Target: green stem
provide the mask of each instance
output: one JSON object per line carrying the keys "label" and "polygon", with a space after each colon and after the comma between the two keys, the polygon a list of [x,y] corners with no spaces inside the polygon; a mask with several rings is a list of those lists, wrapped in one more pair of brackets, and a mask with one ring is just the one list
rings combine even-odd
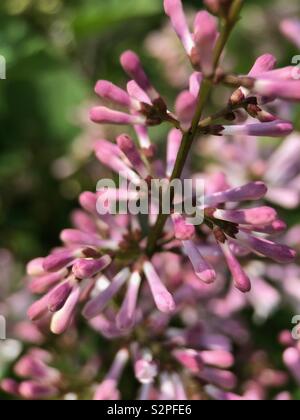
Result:
{"label": "green stem", "polygon": [[229,13],[228,17],[223,19],[223,27],[215,48],[213,65],[214,63],[214,71],[216,71],[224,48],[227,43],[233,29],[235,25],[239,19],[240,13],[243,6],[244,0],[234,0]]}
{"label": "green stem", "polygon": [[[243,4],[243,0],[234,0],[228,17],[225,21],[218,41],[214,53],[214,73],[212,77],[208,77],[203,80],[199,94],[197,107],[190,130],[184,134],[179,152],[176,161],[173,172],[170,179],[170,183],[175,180],[180,178],[193,143],[197,135],[198,127],[204,108],[213,88],[213,81],[221,56],[235,23],[238,21],[240,12]],[[155,225],[149,234],[146,252],[149,257],[151,257],[155,251],[157,241],[161,236],[168,218],[170,214],[164,214],[160,212]],[[173,203],[174,197],[174,193],[171,189],[170,194],[171,203]]]}

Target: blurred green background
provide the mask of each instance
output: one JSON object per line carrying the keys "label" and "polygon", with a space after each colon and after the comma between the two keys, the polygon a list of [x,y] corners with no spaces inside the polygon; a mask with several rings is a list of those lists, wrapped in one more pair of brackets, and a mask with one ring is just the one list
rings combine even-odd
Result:
{"label": "blurred green background", "polygon": [[[89,131],[88,124],[81,121],[78,110],[88,109],[87,101],[94,100],[93,85],[98,78],[106,78],[123,85],[126,79],[120,68],[118,58],[121,51],[130,47],[140,53],[147,69],[165,96],[174,97],[176,90],[168,85],[160,63],[145,50],[143,41],[149,33],[161,27],[166,20],[162,8],[162,0],[1,0],[0,11],[0,54],[7,59],[7,79],[0,82],[0,247],[9,248],[22,263],[35,256],[47,253],[50,247],[57,244],[58,234],[62,227],[67,226],[70,210],[75,207],[78,195],[83,189],[95,189],[95,173],[87,170],[87,162],[83,159],[81,164],[62,177],[54,175],[56,166],[62,163],[60,158],[74,152],[74,139],[79,138]],[[246,3],[245,18],[230,43],[231,57],[238,71],[247,70],[256,55],[265,51],[260,41],[262,36],[270,40],[270,52],[278,53],[282,62],[287,65],[294,50],[292,46],[282,39],[276,29],[276,13],[270,13],[266,6],[275,7],[274,1],[252,0]],[[198,0],[186,1],[185,5],[201,9],[202,2]],[[276,38],[284,48],[278,51]],[[163,140],[160,131],[155,134],[158,140]],[[275,25],[266,24],[273,18]],[[279,5],[285,6],[285,2],[279,1]],[[247,41],[247,51],[244,46]]]}

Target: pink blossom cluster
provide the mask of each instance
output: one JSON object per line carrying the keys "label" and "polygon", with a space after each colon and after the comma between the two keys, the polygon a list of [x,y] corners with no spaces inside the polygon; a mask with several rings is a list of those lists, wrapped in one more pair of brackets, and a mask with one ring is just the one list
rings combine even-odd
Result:
{"label": "pink blossom cluster", "polygon": [[[300,101],[300,82],[291,66],[276,68],[276,58],[270,54],[260,55],[246,75],[229,74],[223,67],[220,46],[224,35],[219,26],[219,18],[232,29],[238,17],[233,15],[237,4],[234,0],[205,0],[207,10],[198,12],[192,29],[188,23],[181,0],[164,0],[164,8],[192,66],[190,77],[172,105],[162,97],[150,79],[137,54],[131,51],[121,54],[120,64],[130,79],[124,89],[105,79],[96,83],[95,92],[105,103],[90,109],[90,118],[93,123],[129,126],[132,131],[118,136],[114,142],[99,137],[94,143],[94,152],[99,162],[115,175],[120,175],[137,187],[154,179],[205,179],[205,195],[202,200],[193,192],[196,206],[203,211],[203,224],[192,225],[187,214],[176,211],[173,196],[170,215],[163,218],[158,208],[150,208],[146,217],[129,214],[99,215],[97,202],[104,195],[123,201],[136,201],[142,197],[136,190],[129,195],[121,186],[97,192],[84,192],[79,196],[80,208],[72,213],[72,228],[61,231],[61,244],[48,255],[29,262],[27,268],[29,292],[40,297],[28,309],[28,315],[43,338],[48,328],[56,335],[80,338],[81,319],[116,352],[98,384],[95,377],[88,378],[87,395],[97,400],[116,400],[124,397],[121,383],[125,368],[129,366],[135,380],[135,398],[159,400],[215,399],[220,400],[263,400],[274,394],[276,400],[291,400],[288,373],[274,367],[265,352],[256,349],[242,314],[251,307],[256,322],[266,322],[271,314],[285,301],[294,299],[294,308],[300,307],[300,292],[292,293],[300,285],[297,255],[299,248],[299,226],[289,229],[281,216],[283,208],[298,208],[300,203],[300,136],[284,111],[285,105]],[[5,392],[26,399],[62,398],[65,393],[63,373],[55,368],[52,355],[33,347],[15,363],[14,372],[17,379],[4,379],[1,386]],[[300,381],[300,345],[286,332],[281,334],[280,341],[285,347],[283,361],[296,382]],[[226,102],[215,115],[203,117],[201,113],[206,89],[217,89],[222,83],[231,89]],[[299,23],[293,20],[282,22],[281,30],[292,42],[300,38]],[[200,171],[195,171],[187,158],[188,140],[196,145],[194,155],[207,158]],[[153,143],[151,133],[152,126],[167,126],[164,151]],[[233,372],[242,364],[249,364],[249,370],[241,379]],[[271,146],[260,147],[266,137],[276,138]]]}

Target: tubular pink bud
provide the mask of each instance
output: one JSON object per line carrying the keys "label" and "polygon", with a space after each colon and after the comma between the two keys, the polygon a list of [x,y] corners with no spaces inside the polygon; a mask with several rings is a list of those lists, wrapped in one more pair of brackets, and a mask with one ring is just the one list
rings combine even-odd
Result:
{"label": "tubular pink bud", "polygon": [[196,274],[199,279],[208,284],[213,283],[216,279],[216,274],[212,267],[205,261],[197,247],[192,241],[184,241],[183,243],[184,249],[192,264],[194,268]]}
{"label": "tubular pink bud", "polygon": [[68,275],[68,270],[64,268],[62,270],[42,276],[34,278],[30,281],[29,285],[29,289],[32,293],[37,294],[41,294],[47,292],[50,288],[54,286]]}
{"label": "tubular pink bud", "polygon": [[261,123],[257,124],[251,124],[239,125],[225,126],[221,132],[222,135],[231,135],[229,136],[237,135],[260,136],[279,137],[283,137],[287,135],[291,134],[294,128],[292,122],[277,120]]}
{"label": "tubular pink bud", "polygon": [[44,258],[38,258],[29,262],[27,265],[26,272],[27,270],[27,275],[32,276],[39,276],[45,274],[45,271],[43,266],[44,260]]}
{"label": "tubular pink bud", "polygon": [[281,22],[280,26],[282,33],[300,49],[300,20],[298,19],[286,19]]}
{"label": "tubular pink bud", "polygon": [[266,225],[270,224],[276,220],[277,216],[277,212],[273,208],[267,207],[257,207],[259,208],[254,208],[242,210],[227,210],[217,209],[213,214],[215,218],[228,221],[234,223],[238,224],[253,225]]}
{"label": "tubular pink bud", "polygon": [[170,313],[174,312],[175,308],[175,303],[173,298],[164,285],[156,272],[152,264],[148,260],[144,264],[144,272],[151,290],[153,298],[155,302],[157,307],[161,312],[166,313]]}
{"label": "tubular pink bud", "polygon": [[236,394],[231,393],[220,389],[211,385],[210,385],[205,388],[207,394],[213,398],[213,399],[223,401],[242,401],[245,399],[244,398]]}
{"label": "tubular pink bud", "polygon": [[[114,249],[116,245],[113,241],[109,240],[101,239],[98,235],[79,231],[74,229],[66,229],[61,232],[60,237],[63,242],[69,245],[77,245],[83,247],[88,247],[105,248]],[[77,256],[75,252],[72,253],[77,257],[84,257],[80,251],[77,251]]]}
{"label": "tubular pink bud", "polygon": [[138,56],[134,52],[130,51],[125,51],[121,56],[121,64],[126,73],[134,80],[143,91],[145,91],[152,101],[153,101],[159,98],[158,94],[152,86],[143,68],[140,60]]}
{"label": "tubular pink bud", "polygon": [[164,0],[164,6],[165,12],[170,18],[173,27],[177,35],[181,41],[188,55],[191,55],[192,49],[194,46],[194,42],[191,34],[189,30],[185,15],[183,10],[182,1],[180,0]]}
{"label": "tubular pink bud", "polygon": [[177,98],[175,106],[176,110],[176,114],[178,118],[185,126],[189,126],[190,125],[196,110],[197,103],[197,99],[188,91],[183,91]]}
{"label": "tubular pink bud", "polygon": [[169,178],[171,176],[173,171],[178,153],[182,140],[182,134],[180,130],[174,128],[170,131],[168,136],[167,151],[167,165],[166,174]]}
{"label": "tubular pink bud", "polygon": [[216,41],[218,36],[217,23],[217,19],[206,11],[202,11],[197,14],[195,19],[194,28],[194,40],[196,45],[197,55],[197,60],[199,60],[199,64],[204,74],[211,74],[213,67],[213,52]]}
{"label": "tubular pink bud", "polygon": [[210,365],[225,369],[232,367],[234,363],[234,359],[231,353],[227,351],[223,350],[211,350],[207,351],[201,351],[200,355],[204,363]]}
{"label": "tubular pink bud", "polygon": [[202,74],[198,72],[194,72],[190,77],[189,84],[189,89],[191,94],[197,99],[200,91],[202,80]]}
{"label": "tubular pink bud", "polygon": [[104,380],[98,387],[94,396],[94,400],[108,400],[119,399],[119,392],[117,388],[123,371],[127,363],[129,358],[129,354],[127,349],[121,349],[116,355],[116,356],[108,374],[106,376]]}
{"label": "tubular pink bud", "polygon": [[100,314],[109,302],[118,292],[127,280],[131,272],[127,269],[124,269],[114,278],[110,284],[104,291],[94,298],[87,303],[84,308],[83,312],[84,318],[91,319],[95,317]]}
{"label": "tubular pink bud", "polygon": [[95,193],[89,192],[84,192],[80,195],[79,200],[80,204],[82,207],[83,208],[90,213],[95,214],[96,212],[97,199],[97,195]]}
{"label": "tubular pink bud", "polygon": [[184,217],[179,214],[173,214],[172,217],[175,233],[175,237],[180,240],[186,241],[192,239],[192,238],[195,234],[195,226],[187,223]]}
{"label": "tubular pink bud", "polygon": [[132,80],[128,82],[127,86],[127,90],[130,96],[136,99],[138,102],[143,103],[150,105],[152,105],[151,99],[149,97],[145,91],[133,80]]}
{"label": "tubular pink bud", "polygon": [[134,272],[131,276],[128,282],[128,287],[126,295],[120,310],[117,315],[116,320],[117,326],[122,330],[127,330],[133,327],[135,321],[136,315],[136,309],[138,294],[141,282],[141,277],[138,272]]}
{"label": "tubular pink bud", "polygon": [[231,251],[230,248],[227,243],[224,244],[220,243],[220,246],[223,252],[227,262],[229,269],[232,274],[234,282],[236,288],[242,292],[245,293],[249,292],[251,289],[251,283],[248,276],[245,273],[237,259]]}
{"label": "tubular pink bud", "polygon": [[146,178],[149,174],[142,159],[141,155],[138,149],[133,141],[128,135],[125,134],[121,135],[117,138],[117,143],[120,149],[125,155],[128,159],[132,165],[141,176],[141,177]]}
{"label": "tubular pink bud", "polygon": [[96,233],[97,231],[97,225],[95,221],[87,214],[83,211],[79,210],[75,210],[72,214],[72,223],[77,229],[87,233]]}
{"label": "tubular pink bud", "polygon": [[128,94],[128,93],[112,83],[104,80],[102,80],[97,82],[95,89],[95,91],[101,98],[110,100],[111,101],[122,106],[130,108],[131,104],[131,99]]}
{"label": "tubular pink bud", "polygon": [[15,373],[19,376],[24,378],[29,377],[35,378],[41,381],[46,381],[49,383],[55,383],[60,379],[60,375],[58,371],[49,367],[40,360],[35,357],[31,355],[26,355],[20,359],[17,363],[14,368]]}
{"label": "tubular pink bud", "polygon": [[62,309],[71,293],[74,287],[72,283],[71,279],[66,280],[66,281],[59,285],[50,292],[48,300],[48,308],[50,312],[54,313]]}
{"label": "tubular pink bud", "polygon": [[81,259],[80,259],[75,262],[72,269],[74,276],[79,279],[85,279],[90,278],[94,276],[105,269],[111,264],[112,260],[110,256],[106,255],[97,260]]}
{"label": "tubular pink bud", "polygon": [[269,54],[264,54],[257,59],[254,65],[250,71],[248,75],[250,77],[255,77],[259,76],[263,73],[268,72],[274,69],[276,65],[277,61],[275,57],[273,55]]}
{"label": "tubular pink bud", "polygon": [[203,368],[203,361],[199,352],[196,351],[191,349],[181,349],[179,350],[175,350],[173,351],[173,355],[177,361],[181,363],[184,367],[191,371],[194,375],[200,372]]}
{"label": "tubular pink bud", "polygon": [[19,394],[19,385],[15,380],[9,379],[4,379],[0,384],[0,388],[5,392],[14,396],[18,396]]}
{"label": "tubular pink bud", "polygon": [[40,319],[44,317],[48,312],[48,302],[49,296],[50,294],[48,293],[40,299],[31,305],[29,309],[28,310],[28,316],[31,321],[35,321]]}
{"label": "tubular pink bud", "polygon": [[90,117],[93,122],[103,124],[129,125],[147,124],[146,117],[139,115],[132,115],[112,110],[108,108],[99,106],[101,107],[95,107],[91,109],[90,113]]}
{"label": "tubular pink bud", "polygon": [[262,182],[253,182],[236,188],[230,189],[216,193],[206,197],[205,201],[206,205],[211,206],[216,206],[216,205],[228,202],[238,202],[247,201],[258,200],[264,197],[267,192],[267,186]]}
{"label": "tubular pink bud", "polygon": [[225,389],[233,389],[236,385],[237,380],[236,379],[235,375],[229,371],[225,370],[221,370],[216,368],[205,368],[199,375],[202,379],[212,384]]}
{"label": "tubular pink bud", "polygon": [[285,264],[291,263],[295,260],[296,252],[287,246],[275,243],[265,239],[256,237],[248,234],[244,232],[240,231],[237,235],[237,239],[247,246],[253,251],[261,255],[263,255],[280,263],[287,263]]}
{"label": "tubular pink bud", "polygon": [[76,307],[80,297],[80,289],[77,285],[71,293],[65,303],[62,309],[54,314],[51,321],[51,326],[50,328],[53,333],[59,335],[65,332],[68,328],[72,322]]}
{"label": "tubular pink bud", "polygon": [[286,349],[283,356],[283,357],[285,365],[287,366],[289,370],[296,380],[299,385],[300,385],[300,353],[298,349],[293,347]]}
{"label": "tubular pink bud", "polygon": [[57,391],[54,387],[47,385],[42,384],[38,382],[32,381],[25,381],[20,384],[19,388],[19,392],[22,397],[31,400],[42,399],[46,399],[55,397],[57,395]]}
{"label": "tubular pink bud", "polygon": [[96,151],[96,155],[99,161],[104,165],[108,167],[113,171],[119,174],[126,179],[128,179],[132,182],[137,185],[140,183],[140,177],[118,156],[115,156],[115,155],[104,150],[97,149]]}
{"label": "tubular pink bud", "polygon": [[270,97],[275,97],[286,100],[295,101],[300,101],[300,80],[293,80],[267,79],[259,79],[255,81],[252,91],[260,95]]}
{"label": "tubular pink bud", "polygon": [[54,272],[60,270],[65,267],[69,265],[75,258],[74,252],[73,252],[69,250],[62,250],[64,251],[59,251],[54,253],[50,255],[44,259],[43,268],[44,266],[45,271],[50,272]]}

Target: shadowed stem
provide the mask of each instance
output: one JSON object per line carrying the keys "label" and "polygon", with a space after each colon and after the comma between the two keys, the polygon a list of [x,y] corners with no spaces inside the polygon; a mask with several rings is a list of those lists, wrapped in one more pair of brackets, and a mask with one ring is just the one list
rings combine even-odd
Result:
{"label": "shadowed stem", "polygon": [[[171,182],[181,177],[186,161],[193,143],[197,135],[198,126],[202,116],[204,108],[211,93],[214,85],[213,81],[217,70],[222,53],[232,31],[236,23],[239,19],[240,12],[243,5],[244,0],[234,0],[228,16],[224,21],[222,30],[216,45],[214,53],[213,66],[214,71],[212,76],[204,78],[200,89],[196,111],[190,128],[184,135],[181,144],[170,181]],[[155,251],[157,241],[161,237],[166,223],[170,215],[160,212],[155,225],[149,235],[147,247],[146,251],[148,256],[151,257]],[[174,197],[174,192],[171,188],[170,195],[171,204],[173,203]]]}

